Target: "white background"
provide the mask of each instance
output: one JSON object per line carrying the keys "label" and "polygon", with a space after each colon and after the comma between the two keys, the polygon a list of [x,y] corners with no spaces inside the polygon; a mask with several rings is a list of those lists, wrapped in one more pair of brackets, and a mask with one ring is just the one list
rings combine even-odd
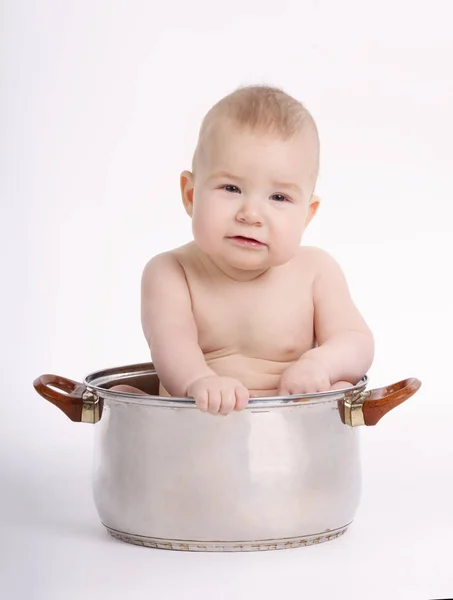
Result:
{"label": "white background", "polygon": [[[225,4],[206,0],[151,2],[135,0],[5,0],[0,4],[1,84],[1,137],[2,381],[0,456],[0,596],[10,599],[205,598],[227,599],[288,597],[369,599],[444,598],[453,597],[453,482],[452,311],[453,85],[453,4],[448,0],[341,0],[230,0]],[[190,240],[190,223],[179,200],[179,172],[189,166],[201,118],[215,101],[241,84],[274,83],[305,102],[318,123],[322,144],[322,162],[318,191],[324,202],[304,241],[331,251],[343,266],[356,301],[375,333],[377,355],[369,374],[374,388],[414,375],[424,381],[422,390],[373,429],[362,431],[363,495],[354,525],[342,539],[319,546],[278,552],[225,555],[177,553],[139,548],[109,539],[98,520],[91,496],[92,426],[73,424],[32,390],[32,380],[46,371],[81,380],[91,371],[149,360],[138,313],[141,268],[152,255]]]}

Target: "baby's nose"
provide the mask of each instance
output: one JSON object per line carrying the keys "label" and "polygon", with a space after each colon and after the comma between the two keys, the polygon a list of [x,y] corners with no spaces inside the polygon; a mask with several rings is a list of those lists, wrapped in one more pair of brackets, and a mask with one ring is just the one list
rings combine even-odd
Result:
{"label": "baby's nose", "polygon": [[260,205],[257,201],[244,201],[241,205],[237,213],[236,217],[239,222],[245,222],[249,224],[262,224],[262,217]]}

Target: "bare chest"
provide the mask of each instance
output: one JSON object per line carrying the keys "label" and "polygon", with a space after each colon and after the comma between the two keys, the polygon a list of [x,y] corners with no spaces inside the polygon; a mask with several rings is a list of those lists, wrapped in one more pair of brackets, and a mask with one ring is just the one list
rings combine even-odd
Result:
{"label": "bare chest", "polygon": [[238,354],[273,361],[289,361],[297,359],[302,353],[313,346],[314,339],[313,328],[313,307],[311,282],[292,278],[283,278],[263,284],[249,282],[230,285],[208,284],[194,277],[188,280],[191,292],[193,312],[197,327],[200,346],[204,354],[212,358],[219,357],[230,354]]}

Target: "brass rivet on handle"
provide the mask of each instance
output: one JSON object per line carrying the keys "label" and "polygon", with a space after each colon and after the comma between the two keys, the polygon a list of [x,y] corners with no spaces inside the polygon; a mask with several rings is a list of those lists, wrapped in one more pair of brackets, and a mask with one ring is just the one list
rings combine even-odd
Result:
{"label": "brass rivet on handle", "polygon": [[89,390],[85,390],[82,396],[82,405],[81,422],[93,424],[97,423],[100,419],[99,408],[100,405],[98,396]]}
{"label": "brass rivet on handle", "polygon": [[366,399],[370,396],[371,392],[369,391],[364,391],[359,394],[351,393],[347,393],[344,402],[344,410],[345,424],[353,427],[365,425],[363,409],[363,405]]}

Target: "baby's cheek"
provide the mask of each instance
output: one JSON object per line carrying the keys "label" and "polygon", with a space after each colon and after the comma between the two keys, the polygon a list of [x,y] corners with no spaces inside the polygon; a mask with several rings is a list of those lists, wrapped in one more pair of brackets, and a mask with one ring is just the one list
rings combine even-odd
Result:
{"label": "baby's cheek", "polygon": [[272,247],[273,261],[274,267],[285,263],[292,259],[297,253],[299,249],[300,245],[300,238],[296,237],[290,237],[289,236],[280,238]]}
{"label": "baby's cheek", "polygon": [[216,230],[214,221],[209,222],[207,215],[194,215],[192,223],[192,230],[194,238],[197,243],[204,251],[208,252],[215,240],[215,234]]}

